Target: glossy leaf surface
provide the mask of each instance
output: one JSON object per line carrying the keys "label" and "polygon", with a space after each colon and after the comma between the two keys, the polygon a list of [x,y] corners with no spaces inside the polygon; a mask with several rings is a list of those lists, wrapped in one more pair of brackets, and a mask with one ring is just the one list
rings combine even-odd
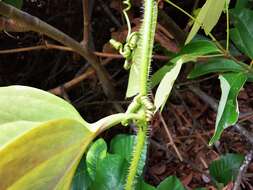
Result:
{"label": "glossy leaf surface", "polygon": [[194,67],[188,76],[189,79],[191,79],[199,77],[207,74],[214,73],[218,73],[227,72],[231,71],[236,72],[244,71],[244,69],[239,65],[232,60],[221,58],[216,58],[204,63],[196,63]]}
{"label": "glossy leaf surface", "polygon": [[139,180],[136,186],[136,190],[156,190],[156,188],[146,183],[142,180]]}
{"label": "glossy leaf surface", "polygon": [[113,189],[122,190],[125,188],[123,188],[125,183],[127,170],[128,168],[128,164],[125,159],[124,159],[119,155],[112,155],[108,154],[103,160],[98,163],[95,180],[92,184],[91,187],[92,190],[111,190]]}
{"label": "glossy leaf surface", "polygon": [[243,162],[244,158],[242,155],[236,154],[227,154],[222,156],[220,156],[222,157],[218,160],[213,161],[210,165],[209,170],[211,175],[217,182],[222,183],[225,185],[234,180],[235,180],[238,173],[240,167]]}
{"label": "glossy leaf surface", "polygon": [[[110,147],[110,152],[114,154],[120,155],[123,158],[129,163],[131,162],[133,154],[135,143],[136,145],[136,136],[132,135],[125,135],[119,134],[121,135],[118,135],[111,140]],[[147,151],[147,144],[145,144],[144,148],[143,148],[141,157],[139,163],[137,171],[137,175],[141,175],[145,164]]]}
{"label": "glossy leaf surface", "polygon": [[80,162],[74,176],[72,181],[72,185],[71,190],[88,190],[89,187],[91,183],[91,179],[87,171],[86,161],[85,160],[86,156],[83,156],[83,157]]}
{"label": "glossy leaf surface", "polygon": [[222,95],[219,104],[216,120],[215,128],[215,132],[212,138],[209,143],[211,145],[219,139],[224,129],[236,123],[238,119],[239,113],[238,106],[237,97],[240,91],[247,79],[247,76],[243,73],[226,73],[228,74],[224,74],[219,77],[221,85]]}
{"label": "glossy leaf surface", "polygon": [[185,190],[185,189],[182,184],[178,178],[174,176],[171,176],[169,177],[164,180],[158,185],[157,190]]}
{"label": "glossy leaf surface", "polygon": [[[211,41],[200,39],[202,40],[199,40],[193,41],[185,46],[180,52],[177,56],[178,57],[185,55],[189,55],[193,57],[196,57],[214,53],[220,53],[220,51]],[[152,88],[159,84],[159,83],[165,75],[168,72],[173,68],[173,64],[178,60],[178,58],[174,58],[167,64],[162,67],[156,72],[153,75],[151,79],[151,88]]]}
{"label": "glossy leaf surface", "polygon": [[235,29],[234,27],[231,31],[231,38],[234,44],[244,53],[252,59],[253,59],[253,43],[252,45],[253,37],[253,24],[252,20],[253,16],[253,10],[248,9],[244,8],[246,9],[235,9],[231,11],[232,17],[234,19],[234,23]]}
{"label": "glossy leaf surface", "polygon": [[87,169],[88,173],[92,180],[95,180],[97,166],[100,160],[102,160],[106,157],[107,151],[107,147],[106,143],[103,139],[99,139],[93,143],[89,149],[89,151],[87,153],[86,159]]}

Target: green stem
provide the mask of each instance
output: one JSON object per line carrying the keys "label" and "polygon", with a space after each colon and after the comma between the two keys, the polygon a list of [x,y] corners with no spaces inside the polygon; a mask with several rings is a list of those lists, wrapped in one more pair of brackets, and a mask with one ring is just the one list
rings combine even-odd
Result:
{"label": "green stem", "polygon": [[144,17],[143,24],[141,29],[142,31],[140,32],[142,36],[142,46],[141,44],[142,49],[140,53],[141,67],[141,78],[140,83],[141,81],[140,88],[140,94],[145,97],[148,93],[148,80],[152,55],[154,39],[155,30],[156,26],[157,12],[157,7],[156,2],[153,1],[155,0],[145,0],[144,3]]}
{"label": "green stem", "polygon": [[120,123],[125,120],[142,120],[143,118],[144,117],[139,114],[135,113],[117,113],[119,114],[114,114],[101,119],[94,123],[88,125],[90,125],[92,130],[98,134],[99,134]]}
{"label": "green stem", "polygon": [[146,142],[147,130],[147,124],[146,122],[142,124],[144,125],[139,125],[138,127],[138,131],[137,135],[135,148],[133,152],[133,156],[134,155],[131,161],[130,167],[129,168],[129,172],[127,177],[127,181],[125,187],[126,190],[133,190],[135,178],[136,178],[136,172],[137,174],[139,164],[143,151]]}
{"label": "green stem", "polygon": [[225,1],[226,5],[225,4],[226,8],[226,21],[227,27],[226,31],[227,29],[227,34],[226,39],[227,37],[226,42],[226,51],[229,52],[229,40],[230,36],[229,23],[229,5],[228,0]]}
{"label": "green stem", "polygon": [[[139,91],[141,96],[148,96],[148,92],[149,88],[148,84],[151,61],[153,48],[154,38],[157,19],[157,3],[153,0],[144,0],[144,17],[142,25],[140,31],[140,37],[137,48],[140,48],[138,54],[138,59],[140,66],[140,87]],[[137,124],[138,130],[136,144],[133,153],[132,161],[131,161],[125,187],[125,190],[133,190],[135,186],[135,181],[141,158],[146,141],[147,132],[148,128],[148,123],[146,120],[145,110],[141,110],[138,115],[142,115],[142,120],[139,120]]]}

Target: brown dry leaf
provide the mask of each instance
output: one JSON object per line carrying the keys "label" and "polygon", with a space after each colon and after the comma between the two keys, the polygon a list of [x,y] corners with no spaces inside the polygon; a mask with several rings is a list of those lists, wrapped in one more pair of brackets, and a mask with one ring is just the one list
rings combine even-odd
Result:
{"label": "brown dry leaf", "polygon": [[192,180],[193,176],[193,175],[192,171],[191,173],[182,179],[181,181],[184,186],[188,186]]}
{"label": "brown dry leaf", "polygon": [[221,190],[232,190],[233,188],[233,182],[231,182],[226,186]]}
{"label": "brown dry leaf", "polygon": [[158,175],[162,175],[166,170],[166,165],[164,164],[157,164],[152,167],[150,168],[152,169],[150,169],[153,174]]}

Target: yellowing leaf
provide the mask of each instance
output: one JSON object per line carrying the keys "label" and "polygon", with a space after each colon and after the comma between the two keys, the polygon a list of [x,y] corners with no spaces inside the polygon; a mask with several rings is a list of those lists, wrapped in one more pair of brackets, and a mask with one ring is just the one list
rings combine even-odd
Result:
{"label": "yellowing leaf", "polygon": [[219,19],[225,4],[226,0],[207,0],[203,7],[201,9],[187,38],[185,44],[189,43],[197,33],[201,26],[204,30],[207,35],[210,33],[213,28],[217,23]]}
{"label": "yellowing leaf", "polygon": [[[23,133],[17,133],[17,137],[12,139],[0,148],[0,177],[1,181],[0,185],[0,189],[19,190],[39,190],[43,189],[50,190],[55,190],[57,189],[62,190],[69,189],[73,174],[80,159],[88,145],[95,137],[94,133],[77,121],[69,119],[60,119],[58,120],[53,120],[39,124],[35,128],[32,124],[25,129],[23,123],[13,123],[14,128],[20,126],[24,128]],[[0,125],[0,140],[4,134],[1,130],[6,130],[4,126]],[[28,131],[27,128],[31,128]]]}
{"label": "yellowing leaf", "polygon": [[117,114],[106,117],[92,124],[86,123],[72,105],[51,94],[44,91],[29,87],[21,86],[0,87],[0,103],[1,107],[0,112],[0,190],[69,190],[75,170],[79,162],[87,147],[97,135],[108,128],[121,122],[127,116],[123,113]]}
{"label": "yellowing leaf", "polygon": [[5,144],[10,142],[12,139],[16,138],[20,135],[21,135],[27,131],[30,130],[35,127],[38,126],[39,122],[35,122],[21,121],[16,121],[18,122],[13,122],[0,125],[0,134],[1,132],[0,139],[0,148],[5,145]]}

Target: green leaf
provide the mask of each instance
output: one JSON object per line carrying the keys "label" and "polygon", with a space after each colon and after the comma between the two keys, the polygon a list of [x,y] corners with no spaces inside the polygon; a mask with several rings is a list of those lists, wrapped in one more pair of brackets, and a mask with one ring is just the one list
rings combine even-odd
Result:
{"label": "green leaf", "polygon": [[169,177],[168,177],[164,180],[158,185],[157,190],[185,190],[185,189],[179,179],[175,176],[171,176]]}
{"label": "green leaf", "polygon": [[132,135],[128,135],[120,134],[113,138],[110,143],[110,151],[111,153],[120,155],[121,157],[125,159],[130,163],[131,161],[131,157],[135,143],[136,136]]}
{"label": "green leaf", "polygon": [[125,183],[128,166],[128,164],[125,159],[124,159],[119,155],[112,155],[108,154],[103,160],[99,162],[96,173],[95,181],[92,184],[91,189],[94,190],[123,190],[124,188],[124,183]]}
{"label": "green leaf", "polygon": [[196,63],[195,66],[188,76],[189,79],[191,79],[199,77],[207,74],[214,73],[223,72],[227,72],[231,71],[236,72],[244,71],[244,69],[242,67],[232,60],[223,58],[214,58],[216,59],[211,59],[210,61],[203,63]]}
{"label": "green leaf", "polygon": [[210,33],[213,28],[217,23],[222,13],[226,0],[218,0],[220,1],[214,0],[207,0],[203,7],[201,9],[187,38],[185,44],[189,43],[197,33],[201,26],[204,30],[207,36]]}
{"label": "green leaf", "polygon": [[[94,133],[77,121],[70,119],[58,119],[40,123],[36,126],[30,125],[30,129],[23,127],[23,124],[18,123],[17,126],[15,122],[13,123],[14,127],[20,126],[24,129],[21,133],[18,133],[16,137],[11,139],[0,148],[0,178],[3,179],[0,184],[0,189],[25,190],[33,189],[34,190],[49,189],[66,190],[70,188],[71,180],[80,159],[87,146],[95,137]],[[7,134],[6,133],[5,123],[0,126],[0,137]],[[3,129],[5,133],[1,133]]]}
{"label": "green leaf", "polygon": [[54,95],[44,91],[35,88],[23,86],[12,86],[8,87],[0,87],[0,103],[1,107],[0,114],[0,124],[12,122],[23,121],[38,122],[42,122],[55,119],[66,118],[75,120],[87,126],[88,124],[82,118],[72,105],[60,98]]}
{"label": "green leaf", "polygon": [[224,74],[219,77],[221,84],[222,95],[219,104],[215,127],[215,132],[212,138],[209,143],[211,145],[219,139],[224,129],[230,126],[235,124],[237,122],[239,114],[238,106],[237,97],[240,91],[247,79],[247,76],[243,73],[226,73],[228,74]]}
{"label": "green leaf", "polygon": [[142,180],[139,180],[136,186],[136,190],[156,190],[156,188],[146,183]]}
{"label": "green leaf", "polygon": [[236,178],[240,167],[243,162],[244,158],[242,155],[238,154],[227,154],[222,156],[221,157],[221,158],[212,162],[209,167],[209,170],[211,175],[217,182],[222,183],[225,185],[232,181]]}
{"label": "green leaf", "polygon": [[201,56],[214,53],[221,53],[221,52],[213,42],[209,40],[199,39],[200,40],[195,40],[188,44],[183,47],[179,54],[181,55],[185,54],[189,54],[193,56]]}
{"label": "green leaf", "polygon": [[95,180],[97,166],[98,166],[99,161],[105,158],[107,153],[107,147],[106,142],[102,139],[98,139],[93,143],[87,153],[86,160],[87,166],[87,170],[92,180]]}
{"label": "green leaf", "polygon": [[234,24],[235,28],[231,30],[231,38],[234,44],[244,53],[252,59],[253,59],[253,43],[252,45],[253,37],[253,25],[252,21],[253,15],[253,11],[249,9],[235,9],[231,11],[232,18],[234,19]]}
{"label": "green leaf", "polygon": [[23,4],[23,0],[3,0],[3,2],[7,3],[19,9],[21,9]]}
{"label": "green leaf", "polygon": [[178,55],[167,64],[162,67],[156,72],[153,75],[151,79],[151,88],[152,88],[159,84],[159,83],[165,75],[165,74],[171,70],[178,59],[178,57],[185,55],[195,56],[196,57],[205,55],[213,53],[220,53],[220,51],[215,45],[213,42],[207,40],[199,39],[201,40],[197,40],[193,41],[185,46]]}
{"label": "green leaf", "polygon": [[183,56],[177,60],[174,67],[164,76],[159,85],[156,92],[155,97],[154,103],[156,108],[156,111],[160,109],[161,112],[169,96],[175,81],[177,78],[181,69],[183,63],[194,60],[194,57],[191,57],[186,55],[184,56]]}
{"label": "green leaf", "polygon": [[[129,164],[131,162],[135,144],[136,138],[136,136],[130,135],[126,135],[120,134],[113,138],[110,144],[110,151],[111,153],[120,155],[122,158],[126,159]],[[141,157],[139,163],[137,171],[137,175],[141,175],[145,164],[146,158],[147,149],[147,145],[145,143],[145,147],[143,148]]]}
{"label": "green leaf", "polygon": [[240,9],[249,8],[250,7],[250,3],[252,3],[248,0],[237,0],[236,3],[235,9],[240,10]]}
{"label": "green leaf", "polygon": [[173,68],[175,64],[170,62],[168,63],[163,66],[157,71],[152,75],[151,80],[151,89],[158,85],[163,78],[166,74],[168,72]]}
{"label": "green leaf", "polygon": [[88,175],[86,163],[85,158],[86,160],[86,156],[83,156],[83,157],[79,164],[75,174],[72,181],[72,186],[71,190],[88,190],[92,181],[91,180],[90,176]]}

